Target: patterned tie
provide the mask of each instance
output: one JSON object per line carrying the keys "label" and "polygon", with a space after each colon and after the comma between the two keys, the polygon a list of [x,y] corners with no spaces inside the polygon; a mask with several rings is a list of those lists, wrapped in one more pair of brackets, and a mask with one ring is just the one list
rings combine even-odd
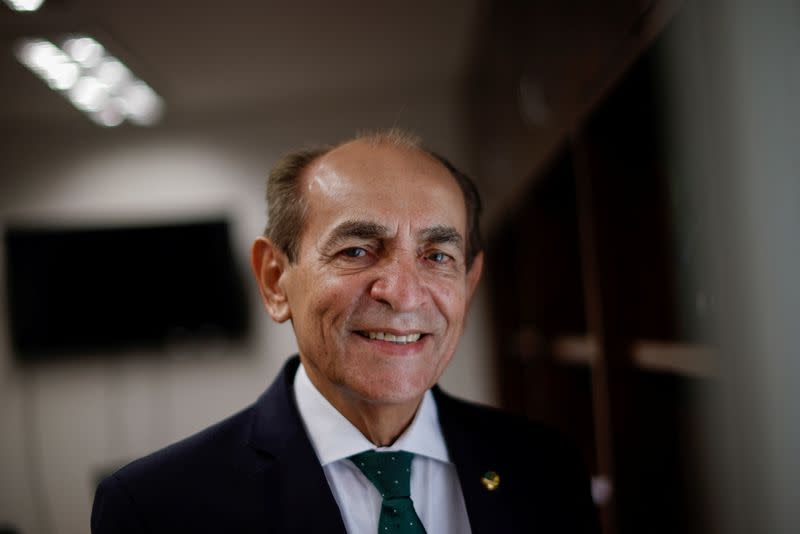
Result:
{"label": "patterned tie", "polygon": [[410,496],[410,484],[411,462],[414,455],[407,451],[379,452],[373,450],[354,455],[349,458],[363,473],[377,489],[383,498],[378,526],[378,534],[424,534],[426,531],[415,511]]}

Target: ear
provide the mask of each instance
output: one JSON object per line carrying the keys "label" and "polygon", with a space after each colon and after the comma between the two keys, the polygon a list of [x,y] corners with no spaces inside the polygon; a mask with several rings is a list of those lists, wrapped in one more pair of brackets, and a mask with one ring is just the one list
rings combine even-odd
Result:
{"label": "ear", "polygon": [[291,318],[291,312],[283,281],[283,277],[288,266],[288,258],[270,239],[262,236],[257,238],[252,246],[251,261],[252,270],[256,278],[265,307],[274,321],[281,323]]}
{"label": "ear", "polygon": [[471,302],[471,300],[482,274],[484,259],[484,254],[481,250],[475,257],[471,266],[466,274],[468,302]]}

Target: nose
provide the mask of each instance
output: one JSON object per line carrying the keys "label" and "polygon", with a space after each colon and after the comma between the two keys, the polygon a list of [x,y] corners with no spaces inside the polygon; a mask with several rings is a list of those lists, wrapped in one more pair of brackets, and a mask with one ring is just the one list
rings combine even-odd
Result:
{"label": "nose", "polygon": [[374,281],[370,289],[370,295],[374,300],[384,303],[397,312],[406,312],[415,310],[421,306],[424,300],[425,291],[416,264],[416,259],[395,257],[386,259],[386,263],[382,266],[378,276]]}

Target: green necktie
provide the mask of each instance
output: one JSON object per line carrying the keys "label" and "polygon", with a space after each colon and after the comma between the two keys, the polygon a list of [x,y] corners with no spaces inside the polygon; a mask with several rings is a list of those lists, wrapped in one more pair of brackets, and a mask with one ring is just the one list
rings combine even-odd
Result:
{"label": "green necktie", "polygon": [[383,498],[378,526],[378,534],[424,534],[426,531],[415,511],[410,496],[410,484],[411,464],[414,454],[405,451],[379,452],[373,450],[354,455],[349,458],[363,473],[377,489]]}

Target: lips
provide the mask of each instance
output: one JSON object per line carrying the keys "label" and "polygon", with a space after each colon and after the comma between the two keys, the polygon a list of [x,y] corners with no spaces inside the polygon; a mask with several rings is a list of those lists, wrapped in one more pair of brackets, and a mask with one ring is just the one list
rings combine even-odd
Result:
{"label": "lips", "polygon": [[421,337],[426,335],[419,332],[416,332],[404,334],[398,334],[381,331],[357,331],[358,334],[368,339],[375,340],[385,341],[398,344],[405,344],[417,342]]}

